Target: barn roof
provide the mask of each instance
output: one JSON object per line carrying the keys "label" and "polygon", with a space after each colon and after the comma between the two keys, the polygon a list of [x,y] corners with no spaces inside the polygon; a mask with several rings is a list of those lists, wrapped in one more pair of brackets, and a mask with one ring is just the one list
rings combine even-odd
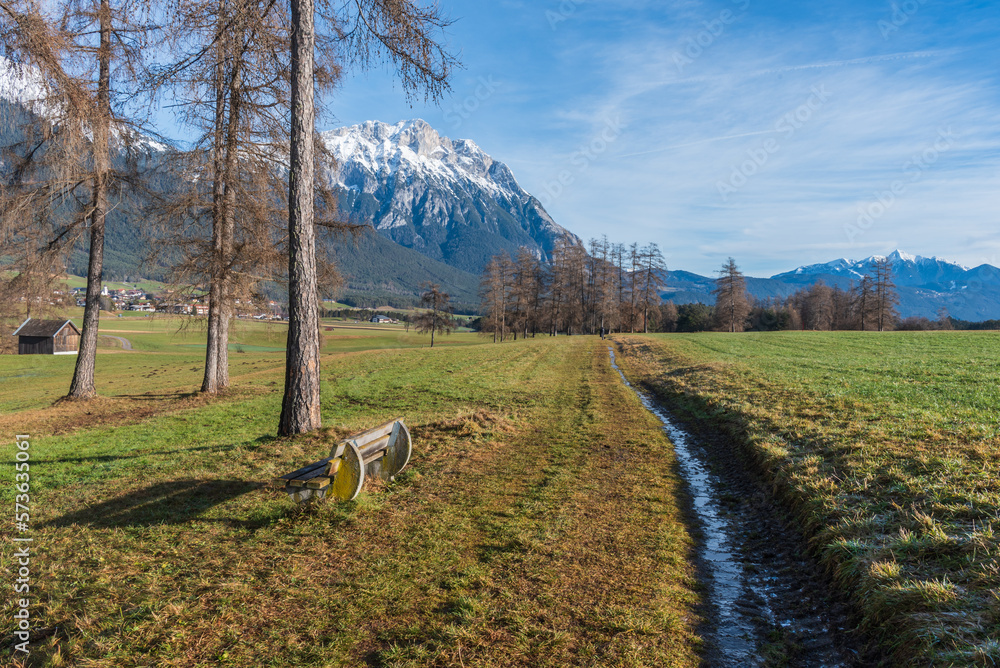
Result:
{"label": "barn roof", "polygon": [[76,327],[70,320],[55,320],[35,319],[29,318],[12,334],[16,336],[47,337],[54,337],[67,325],[73,329],[77,334],[81,334]]}

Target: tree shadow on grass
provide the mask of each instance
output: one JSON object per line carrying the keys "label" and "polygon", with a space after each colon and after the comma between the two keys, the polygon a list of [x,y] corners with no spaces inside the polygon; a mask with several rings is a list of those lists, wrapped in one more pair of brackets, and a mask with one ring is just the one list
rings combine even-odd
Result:
{"label": "tree shadow on grass", "polygon": [[126,399],[150,401],[152,400],[175,399],[185,399],[199,396],[199,392],[154,393],[149,392],[139,394],[130,394],[110,395],[110,398],[117,399]]}
{"label": "tree shadow on grass", "polygon": [[[147,392],[139,394],[113,394],[101,395],[95,399],[83,400],[84,401],[92,401],[125,399],[147,401],[162,401],[168,399],[180,400],[194,398],[199,396],[200,392],[177,392],[159,393]],[[74,405],[80,403],[81,400],[66,396],[60,396],[52,401],[51,406],[55,407],[63,405]]]}
{"label": "tree shadow on grass", "polygon": [[[181,524],[196,520],[206,511],[251,492],[267,487],[266,483],[234,480],[201,480],[193,479],[159,483],[115,497],[106,501],[62,516],[45,524],[49,527],[63,527],[82,525],[97,528],[145,527],[168,524]],[[210,522],[225,522],[237,527],[254,530],[280,519],[272,514],[256,512],[252,517],[240,518],[205,518]]]}
{"label": "tree shadow on grass", "polygon": [[129,454],[113,453],[104,455],[82,456],[61,456],[50,459],[32,457],[31,466],[38,466],[71,462],[79,463],[88,461],[101,462],[109,462],[130,459],[161,457],[171,455],[204,452],[214,452],[223,453],[241,447],[250,452],[254,451],[277,440],[277,436],[266,435],[240,443],[217,446],[200,446],[170,450],[151,452],[142,451]]}
{"label": "tree shadow on grass", "polygon": [[148,458],[180,454],[188,454],[202,452],[225,452],[237,446],[231,446],[218,447],[206,446],[160,451],[153,453],[143,451],[130,454],[123,454],[115,453],[104,455],[82,456],[62,456],[50,459],[42,458],[31,458],[32,467],[50,464],[93,462],[110,462],[131,459]]}

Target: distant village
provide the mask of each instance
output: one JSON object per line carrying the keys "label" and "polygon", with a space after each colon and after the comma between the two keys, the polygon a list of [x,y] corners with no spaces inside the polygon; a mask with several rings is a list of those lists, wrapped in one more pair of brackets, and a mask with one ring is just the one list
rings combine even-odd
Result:
{"label": "distant village", "polygon": [[[108,301],[111,308],[107,310],[194,315],[208,315],[209,308],[208,297],[182,297],[150,293],[138,288],[128,289],[111,289],[104,285],[100,296]],[[257,302],[237,299],[234,302],[237,307],[237,317],[261,320],[288,320],[287,310],[284,305],[272,300]],[[79,287],[71,290],[77,306],[82,307],[86,306],[86,288]]]}
{"label": "distant village", "polygon": [[[102,288],[101,297],[108,300],[109,309],[104,310],[208,316],[209,306],[207,296],[182,298],[176,295],[150,293],[138,288],[111,289],[106,285]],[[236,316],[240,318],[288,321],[287,306],[273,300],[261,301],[254,301],[235,299],[234,303],[236,307]],[[86,287],[77,287],[70,291],[78,307],[86,307]],[[370,317],[369,322],[376,324],[398,324],[400,320],[381,314],[376,314]]]}

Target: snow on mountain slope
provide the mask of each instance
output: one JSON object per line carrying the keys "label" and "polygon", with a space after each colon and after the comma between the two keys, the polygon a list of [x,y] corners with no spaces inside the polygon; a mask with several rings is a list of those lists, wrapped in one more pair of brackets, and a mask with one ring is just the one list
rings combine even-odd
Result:
{"label": "snow on mountain slope", "polygon": [[322,133],[321,138],[336,163],[327,167],[327,179],[342,191],[341,208],[353,220],[372,223],[381,234],[403,245],[466,270],[478,273],[492,255],[505,250],[512,253],[524,245],[541,258],[549,255],[557,239],[566,237],[578,244],[580,239],[554,222],[538,200],[521,188],[508,166],[487,154],[471,140],[444,138],[423,120],[417,119],[391,124],[374,121]]}
{"label": "snow on mountain slope", "polygon": [[[941,308],[945,308],[952,316],[969,321],[1000,319],[1000,269],[987,264],[969,269],[959,264],[933,257],[922,257],[896,251],[885,257],[890,260],[900,300],[899,310],[902,317],[917,316],[936,318]],[[884,256],[873,256],[859,261],[841,258],[830,262],[805,266],[767,278],[747,277],[747,291],[756,299],[784,298],[821,280],[828,285],[847,290],[872,270],[875,260]],[[667,273],[663,297],[679,303],[693,302],[714,304],[714,277],[705,277],[681,271]]]}
{"label": "snow on mountain slope", "polygon": [[831,262],[800,267],[790,272],[775,275],[770,278],[796,284],[806,282],[810,283],[821,277],[841,277],[851,280],[857,280],[870,272],[876,260],[888,259],[893,269],[895,283],[900,286],[944,286],[953,281],[960,281],[970,268],[935,257],[916,256],[897,250],[887,256],[872,256],[859,261],[842,258]]}
{"label": "snow on mountain slope", "polygon": [[[426,178],[460,182],[467,181],[495,196],[518,197],[523,194],[509,169],[502,163],[495,161],[470,140],[453,141],[440,135],[423,120],[410,120],[391,125],[371,120],[361,125],[326,132],[322,134],[328,148],[339,163],[375,175],[382,175],[400,169],[420,174]],[[350,187],[347,181],[357,176],[342,168],[340,172],[341,184]]]}
{"label": "snow on mountain slope", "polygon": [[45,103],[45,92],[44,83],[37,71],[28,66],[13,63],[0,55],[0,100],[23,108],[39,115],[54,115],[55,109]]}
{"label": "snow on mountain slope", "polygon": [[[12,109],[23,109],[37,116],[52,120],[57,118],[61,109],[59,105],[46,100],[46,91],[43,79],[37,71],[28,66],[13,63],[0,55],[0,103],[8,103]],[[113,146],[119,150],[123,150],[127,144],[130,151],[143,153],[148,158],[167,151],[171,148],[157,139],[128,127],[121,127],[113,125],[111,129]],[[85,135],[90,138],[89,132]]]}

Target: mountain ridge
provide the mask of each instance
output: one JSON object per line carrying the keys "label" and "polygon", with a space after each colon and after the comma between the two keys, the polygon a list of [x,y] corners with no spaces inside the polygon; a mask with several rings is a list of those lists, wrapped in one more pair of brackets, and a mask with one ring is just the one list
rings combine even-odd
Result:
{"label": "mountain ridge", "polygon": [[[756,299],[784,298],[821,280],[828,285],[845,290],[869,272],[877,259],[889,258],[900,299],[899,311],[903,318],[913,316],[935,318],[942,307],[956,318],[973,321],[1000,319],[1000,268],[985,264],[972,268],[936,257],[925,257],[896,250],[887,256],[874,255],[859,261],[842,258],[828,262],[801,266],[793,270],[764,278],[746,276],[747,290]],[[711,291],[714,287],[714,278],[683,271],[668,272],[662,296],[677,303],[694,302],[711,304],[715,302]]]}
{"label": "mountain ridge", "polygon": [[556,223],[536,198],[521,187],[508,166],[485,152],[473,140],[445,138],[421,118],[389,124],[377,120],[320,133],[323,141],[334,161],[325,170],[331,185],[339,189],[341,210],[352,222],[371,223],[380,234],[404,246],[451,265],[478,275],[492,256],[505,251],[512,254],[524,245],[540,259],[547,260],[558,240],[564,238],[576,244],[583,243],[576,235]]}

